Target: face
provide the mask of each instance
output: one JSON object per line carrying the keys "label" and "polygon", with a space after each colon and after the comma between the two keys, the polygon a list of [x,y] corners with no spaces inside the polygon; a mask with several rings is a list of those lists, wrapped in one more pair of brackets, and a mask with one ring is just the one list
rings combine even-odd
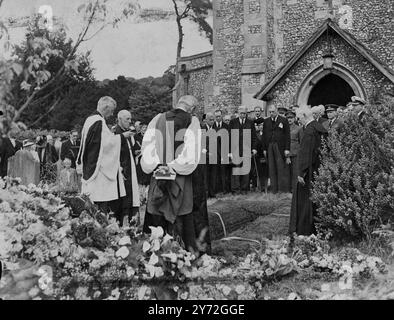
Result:
{"label": "face", "polygon": [[51,145],[53,145],[54,141],[53,138],[47,138],[47,143]]}
{"label": "face", "polygon": [[227,124],[229,124],[231,119],[231,118],[226,116],[225,118],[224,116],[223,122]]}
{"label": "face", "polygon": [[261,116],[261,110],[259,108],[255,108],[254,112],[257,119],[258,118]]}
{"label": "face", "polygon": [[327,114],[328,119],[332,119],[336,117],[337,113],[338,112],[332,111],[328,111]]}
{"label": "face", "polygon": [[269,114],[271,118],[275,118],[278,114],[278,110],[273,106],[272,105],[269,109]]}
{"label": "face", "polygon": [[215,118],[217,122],[221,122],[222,120],[222,113],[220,112],[215,112]]}
{"label": "face", "polygon": [[135,122],[134,126],[137,132],[139,132],[141,129],[141,124],[138,120],[137,122]]}
{"label": "face", "polygon": [[206,121],[206,122],[209,126],[213,126],[215,119],[213,115],[211,116],[207,116]]}
{"label": "face", "polygon": [[295,120],[295,118],[293,117],[288,117],[287,119],[289,123],[289,125],[290,125],[294,124]]}
{"label": "face", "polygon": [[73,142],[77,142],[76,141],[78,138],[78,133],[76,132],[72,132],[70,136],[70,140],[72,140]]}
{"label": "face", "polygon": [[131,115],[129,114],[126,114],[122,115],[119,119],[119,125],[124,129],[128,129],[130,127],[131,123]]}
{"label": "face", "polygon": [[141,128],[141,132],[144,134],[145,133],[147,129],[147,125],[143,125]]}
{"label": "face", "polygon": [[247,113],[246,109],[242,108],[241,108],[239,109],[238,110],[238,114],[240,119],[246,119],[247,115]]}

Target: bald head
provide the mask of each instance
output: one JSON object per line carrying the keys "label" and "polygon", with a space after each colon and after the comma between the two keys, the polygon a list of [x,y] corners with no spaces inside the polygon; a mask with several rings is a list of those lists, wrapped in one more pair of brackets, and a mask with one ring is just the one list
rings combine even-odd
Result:
{"label": "bald head", "polygon": [[213,126],[215,119],[215,117],[213,113],[212,112],[208,112],[207,114],[206,112],[206,122],[210,127]]}
{"label": "bald head", "polygon": [[115,110],[117,105],[115,100],[111,97],[107,96],[103,96],[105,97],[101,97],[99,101],[98,100],[97,111],[106,119],[113,115],[113,113]]}
{"label": "bald head", "polygon": [[185,95],[180,98],[175,108],[177,109],[181,109],[189,113],[193,113],[193,112],[195,108],[198,104],[198,101],[194,96],[190,95]]}
{"label": "bald head", "polygon": [[118,125],[124,130],[129,130],[131,123],[131,113],[127,110],[120,110],[117,116],[118,121]]}

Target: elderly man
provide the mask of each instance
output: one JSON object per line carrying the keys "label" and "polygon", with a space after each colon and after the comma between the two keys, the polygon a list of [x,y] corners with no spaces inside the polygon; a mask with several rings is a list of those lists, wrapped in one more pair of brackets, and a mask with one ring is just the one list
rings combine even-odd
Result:
{"label": "elderly man", "polygon": [[314,118],[313,112],[308,106],[299,108],[296,112],[297,116],[304,127],[303,135],[301,140],[300,147],[297,159],[297,183],[295,191],[293,194],[291,210],[289,231],[290,235],[295,233],[298,235],[311,235],[314,231],[314,224],[313,222],[315,211],[312,201],[310,200],[311,194],[311,185],[313,181],[314,175],[317,171],[320,165],[318,145],[321,133],[317,129],[317,122]]}
{"label": "elderly man", "polygon": [[120,164],[124,181],[126,196],[122,197],[117,200],[117,207],[114,212],[116,217],[122,226],[126,218],[130,222],[132,217],[138,213],[140,202],[136,167],[135,164],[133,147],[135,143],[133,136],[126,138],[121,134],[130,131],[131,121],[131,115],[129,111],[125,110],[121,110],[117,117],[118,121],[113,132],[121,136]]}
{"label": "elderly man", "polygon": [[98,102],[97,107],[97,111],[86,119],[82,130],[81,141],[81,146],[78,154],[77,161],[78,166],[77,171],[82,173],[82,194],[88,194],[91,200],[97,204],[102,211],[107,212],[116,208],[117,200],[122,197],[126,196],[125,186],[123,180],[120,163],[121,145],[121,135],[125,138],[131,137],[132,133],[128,130],[120,135],[116,135],[111,132],[106,123],[106,119],[112,116],[116,106],[116,101],[112,98],[108,96],[103,96]]}
{"label": "elderly man", "polygon": [[252,158],[252,154],[254,157],[257,153],[258,143],[256,133],[255,125],[253,121],[247,118],[247,108],[241,105],[238,109],[239,118],[232,119],[230,122],[230,155],[233,165],[231,183],[232,192],[246,194],[250,189],[250,174]]}
{"label": "elderly man", "polygon": [[[225,193],[229,193],[231,191],[230,172],[228,155],[230,146],[229,145],[229,127],[223,120],[223,116],[222,111],[218,109],[214,113],[215,117],[215,121],[213,127],[217,134],[216,144],[217,154],[217,161],[215,165],[214,174],[216,181],[215,193],[221,192]],[[222,148],[227,152],[222,153]]]}
{"label": "elderly man", "polygon": [[196,116],[192,116],[198,104],[196,97],[188,95],[181,97],[173,110],[156,115],[149,124],[143,139],[141,165],[145,173],[153,173],[149,188],[146,213],[144,223],[144,232],[150,232],[150,226],[161,226],[167,232],[181,239],[186,249],[193,252],[210,252],[207,205],[202,168],[199,164],[202,149],[201,148],[202,138],[200,124]]}
{"label": "elderly man", "polygon": [[223,122],[228,126],[229,126],[231,119],[231,115],[227,114],[223,117]]}
{"label": "elderly man", "polygon": [[203,139],[205,136],[205,145],[202,152],[205,156],[205,172],[204,170],[205,178],[205,185],[208,197],[212,198],[216,196],[216,169],[217,159],[214,159],[214,155],[217,151],[217,141],[210,141],[209,137],[214,135],[216,132],[214,128],[215,117],[213,113],[210,112],[206,113],[205,124],[202,125],[201,128],[203,131]]}
{"label": "elderly man", "polygon": [[263,131],[264,141],[263,149],[264,151],[264,156],[268,158],[268,167],[271,186],[271,190],[273,193],[282,192],[289,192],[289,173],[286,164],[286,158],[290,157],[290,132],[289,123],[287,119],[278,114],[278,110],[273,104],[269,108],[269,117],[265,119]]}

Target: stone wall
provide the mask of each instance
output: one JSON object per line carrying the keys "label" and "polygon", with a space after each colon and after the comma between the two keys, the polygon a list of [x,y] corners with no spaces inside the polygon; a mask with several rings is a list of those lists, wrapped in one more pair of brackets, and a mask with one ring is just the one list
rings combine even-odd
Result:
{"label": "stone wall", "polygon": [[182,91],[186,94],[194,95],[199,101],[198,113],[200,117],[209,110],[213,109],[212,108],[213,86],[212,74],[213,66],[212,55],[212,51],[207,52],[187,57],[183,57],[180,61],[178,67],[181,71],[184,64],[184,71],[180,73],[183,80],[182,85],[186,88]]}
{"label": "stone wall", "polygon": [[[393,47],[394,39],[394,1],[390,0],[266,0],[273,3],[271,9],[268,13],[273,15],[270,24],[274,24],[268,26],[273,32],[274,43],[272,49],[275,51],[270,53],[274,58],[273,64],[277,69],[285,63],[305,42],[324,21],[330,17],[344,29],[351,33],[352,35],[372,52],[383,62],[394,70],[394,51]],[[277,30],[274,30],[276,23],[278,26]]]}
{"label": "stone wall", "polygon": [[[352,72],[360,81],[366,92],[367,98],[370,98],[379,92],[394,90],[394,85],[369,62],[364,58],[354,49],[341,38],[337,34],[330,37],[335,58],[335,62],[341,64]],[[269,93],[274,99],[270,102],[279,107],[288,107],[294,104],[298,89],[303,81],[311,71],[320,66],[322,62],[321,57],[322,53],[326,47],[326,38],[322,36],[309,50],[288,72],[276,85]]]}
{"label": "stone wall", "polygon": [[[244,0],[213,0],[214,11],[213,24],[214,28],[213,43],[214,47],[213,58],[214,63],[213,72],[213,102],[217,108],[222,108],[225,110],[231,110],[235,107],[240,105],[242,101],[242,78],[241,78],[244,53],[244,34],[243,30],[244,20]],[[251,32],[257,32],[261,29],[257,28],[250,28]]]}

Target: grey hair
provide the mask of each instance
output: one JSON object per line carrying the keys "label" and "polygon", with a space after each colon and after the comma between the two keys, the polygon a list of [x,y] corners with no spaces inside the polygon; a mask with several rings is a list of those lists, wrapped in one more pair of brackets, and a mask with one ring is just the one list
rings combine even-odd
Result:
{"label": "grey hair", "polygon": [[309,118],[313,117],[313,108],[311,108],[308,106],[304,106],[297,108],[295,111],[298,118],[300,118],[304,117]]}
{"label": "grey hair", "polygon": [[100,98],[97,105],[97,111],[101,112],[100,113],[105,110],[108,106],[113,105],[116,107],[117,103],[116,102],[112,97],[108,96],[104,96]]}
{"label": "grey hair", "polygon": [[197,98],[191,95],[185,95],[180,98],[175,108],[178,109],[184,109],[186,112],[191,113],[195,106],[197,106],[198,102]]}
{"label": "grey hair", "polygon": [[121,110],[118,112],[117,119],[119,120],[125,116],[129,116],[130,115],[131,117],[131,113],[127,110]]}

